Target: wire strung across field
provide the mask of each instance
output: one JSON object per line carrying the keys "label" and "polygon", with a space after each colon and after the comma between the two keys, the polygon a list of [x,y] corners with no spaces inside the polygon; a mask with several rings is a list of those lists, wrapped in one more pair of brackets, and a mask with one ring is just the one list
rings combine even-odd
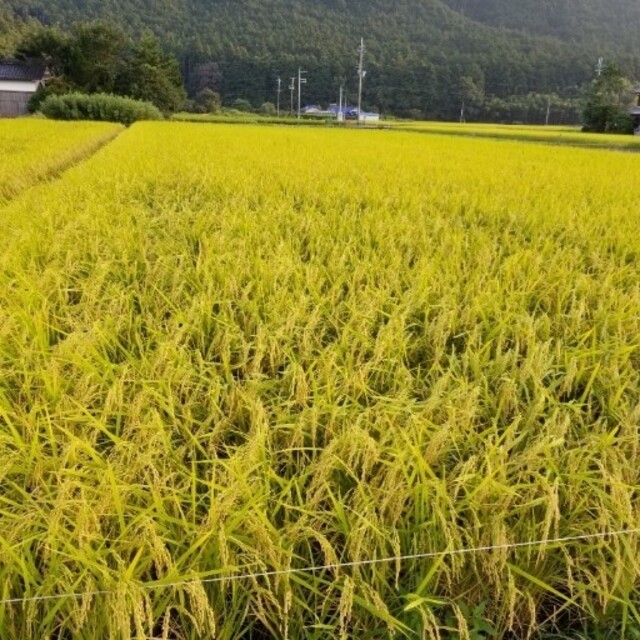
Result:
{"label": "wire strung across field", "polygon": [[[139,585],[140,589],[151,590],[172,588],[197,584],[208,584],[249,579],[278,577],[303,573],[311,573],[323,571],[374,565],[386,563],[464,555],[487,552],[525,548],[540,547],[548,545],[568,545],[569,543],[608,538],[636,535],[640,534],[640,528],[590,534],[586,534],[552,539],[502,544],[425,553],[349,562],[322,565],[292,569],[278,570],[220,576],[206,579],[189,579],[155,584]],[[81,593],[65,593],[53,595],[28,597],[0,600],[0,605],[20,604],[65,599],[74,599],[115,594],[116,590],[98,590]]]}

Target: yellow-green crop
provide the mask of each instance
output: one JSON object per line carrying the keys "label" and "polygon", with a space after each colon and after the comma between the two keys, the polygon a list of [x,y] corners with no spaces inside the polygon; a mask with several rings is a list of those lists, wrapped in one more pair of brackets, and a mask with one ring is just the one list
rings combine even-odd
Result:
{"label": "yellow-green crop", "polygon": [[582,133],[578,127],[558,126],[499,125],[493,124],[469,123],[425,122],[408,122],[398,121],[385,123],[386,126],[396,129],[426,133],[473,137],[515,140],[572,146],[578,146],[627,150],[636,152],[640,151],[640,137],[616,134]]}
{"label": "yellow-green crop", "polygon": [[88,155],[118,133],[122,128],[118,125],[106,123],[65,123],[34,119],[21,119],[17,120],[0,120],[0,204],[42,179],[52,176]]}
{"label": "yellow-green crop", "polygon": [[32,188],[0,212],[0,599],[55,598],[0,605],[0,638],[357,638],[390,636],[416,638],[480,637],[485,624],[524,639],[542,626],[607,622],[619,631],[639,620],[639,539],[637,535],[266,577],[214,580],[238,575],[631,529],[640,526],[640,245],[636,155],[396,132],[265,128],[165,123],[135,124],[94,158],[68,172],[61,181]]}

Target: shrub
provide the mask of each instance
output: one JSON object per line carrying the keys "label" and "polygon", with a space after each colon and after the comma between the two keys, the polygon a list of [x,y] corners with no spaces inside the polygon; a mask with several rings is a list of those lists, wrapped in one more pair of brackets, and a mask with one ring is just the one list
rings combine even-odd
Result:
{"label": "shrub", "polygon": [[71,91],[71,87],[65,79],[60,77],[53,77],[47,82],[46,87],[40,87],[31,97],[28,104],[29,113],[36,113],[41,110],[41,106],[48,97],[55,95],[61,95],[69,93]]}
{"label": "shrub", "polygon": [[633,134],[634,130],[632,118],[629,114],[629,107],[632,102],[633,93],[631,84],[616,66],[607,66],[600,76],[594,80],[588,90],[582,116],[583,122],[583,131],[602,133],[618,133]]}
{"label": "shrub", "polygon": [[221,108],[221,99],[219,94],[208,88],[206,88],[198,93],[194,101],[194,109],[196,113],[205,114],[215,114],[220,112]]}
{"label": "shrub", "polygon": [[53,95],[46,98],[39,109],[47,118],[59,120],[89,120],[119,122],[128,125],[139,120],[159,120],[163,119],[161,112],[153,104],[122,97],[104,94],[86,94],[75,93],[58,96]]}
{"label": "shrub", "polygon": [[276,114],[276,107],[273,103],[269,102],[264,102],[261,106],[259,110],[260,114],[268,116],[272,116]]}
{"label": "shrub", "polygon": [[239,98],[235,100],[232,104],[232,108],[238,111],[245,112],[250,112],[252,109],[252,105],[248,100]]}

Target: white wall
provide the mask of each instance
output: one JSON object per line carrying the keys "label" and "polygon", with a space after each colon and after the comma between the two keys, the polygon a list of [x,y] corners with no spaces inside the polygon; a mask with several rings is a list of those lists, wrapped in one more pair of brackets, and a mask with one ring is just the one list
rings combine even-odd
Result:
{"label": "white wall", "polygon": [[10,81],[0,80],[0,91],[14,92],[29,93],[35,93],[37,90],[40,83],[37,81],[32,82]]}

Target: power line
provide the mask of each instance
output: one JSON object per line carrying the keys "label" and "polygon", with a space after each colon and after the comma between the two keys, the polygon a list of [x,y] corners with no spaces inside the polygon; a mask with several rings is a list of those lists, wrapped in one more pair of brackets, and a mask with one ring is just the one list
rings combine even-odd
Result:
{"label": "power line", "polygon": [[307,80],[304,76],[308,73],[299,68],[298,73],[298,105],[297,118],[300,119],[301,117],[301,100],[302,84],[307,84]]}
{"label": "power line", "polygon": [[290,115],[293,116],[294,106],[295,81],[296,80],[295,76],[291,77],[290,86],[289,84],[289,89],[291,93],[290,102]]}
{"label": "power line", "polygon": [[361,122],[362,120],[361,112],[362,102],[363,82],[366,75],[366,71],[364,69],[364,55],[366,50],[365,47],[364,38],[361,38],[361,42],[359,48],[358,47],[359,56],[358,75],[359,79],[358,102],[358,121]]}
{"label": "power line", "polygon": [[[635,535],[640,534],[640,528],[590,534],[585,534],[551,539],[494,545],[397,556],[383,558],[330,564],[291,569],[246,573],[242,574],[221,576],[205,579],[183,579],[165,583],[147,584],[137,585],[141,590],[151,590],[172,588],[193,585],[211,584],[223,582],[262,578],[268,578],[349,568],[353,568],[414,560],[419,560],[466,555],[496,551],[538,547],[549,545],[567,545],[568,543]],[[0,600],[0,605],[21,604],[66,599],[74,599],[115,594],[116,590],[98,590],[82,593],[78,592],[53,595],[28,597]]]}
{"label": "power line", "polygon": [[276,109],[278,118],[280,115],[280,99],[282,88],[282,80],[279,76],[277,79],[277,104]]}

